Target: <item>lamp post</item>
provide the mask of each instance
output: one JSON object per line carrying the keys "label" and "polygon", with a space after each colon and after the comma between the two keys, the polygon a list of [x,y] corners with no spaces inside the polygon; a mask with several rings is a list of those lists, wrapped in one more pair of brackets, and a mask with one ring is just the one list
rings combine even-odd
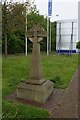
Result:
{"label": "lamp post", "polygon": [[[58,54],[59,41],[55,40],[57,41],[56,44],[56,48]],[[58,18],[58,16],[60,15],[56,14],[55,17]],[[56,22],[58,20],[56,19],[54,22]],[[55,27],[56,32],[57,30],[57,28]]]}
{"label": "lamp post", "polygon": [[[48,0],[48,19],[47,19],[47,56],[49,54],[49,49],[51,53],[51,23],[50,23],[50,19],[52,15],[52,0]],[[50,40],[49,40],[49,37],[50,37]],[[50,25],[50,27],[49,26]],[[50,28],[50,29],[49,29]],[[49,34],[50,33],[50,34]],[[49,44],[49,45],[48,45]]]}
{"label": "lamp post", "polygon": [[26,43],[25,50],[26,50],[25,53],[27,57],[27,18],[28,10],[28,6],[29,2],[27,0],[26,5],[26,15],[25,16],[26,20],[26,24],[25,37]]}
{"label": "lamp post", "polygon": [[30,6],[35,2],[35,0],[31,1],[32,0],[26,0],[26,5],[25,3],[26,7],[26,15],[25,16],[26,20],[26,24],[25,37],[26,43],[25,47],[26,51],[25,50],[26,57],[28,53],[27,49],[28,47],[27,40],[27,15],[28,15],[30,11],[28,10],[30,10]]}
{"label": "lamp post", "polygon": [[25,44],[25,55],[27,56],[28,53],[27,48],[27,44],[28,46],[27,41],[27,19],[28,11],[30,3],[30,0],[26,0],[25,4],[26,8],[26,12],[25,17],[26,21],[24,22],[26,22],[25,26],[26,24],[25,31],[25,41],[26,39]]}
{"label": "lamp post", "polygon": [[49,53],[49,17],[47,15],[47,56]]}
{"label": "lamp post", "polygon": [[58,17],[60,15],[57,14],[56,16]]}
{"label": "lamp post", "polygon": [[51,36],[52,38],[51,33],[51,17],[50,20],[50,54],[51,52]]}

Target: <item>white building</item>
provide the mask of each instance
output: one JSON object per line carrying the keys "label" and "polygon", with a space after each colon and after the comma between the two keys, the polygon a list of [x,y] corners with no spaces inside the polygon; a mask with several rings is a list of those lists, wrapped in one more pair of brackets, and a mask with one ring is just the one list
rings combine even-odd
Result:
{"label": "white building", "polygon": [[80,2],[79,0],[78,7],[78,39],[80,42]]}
{"label": "white building", "polygon": [[78,21],[76,20],[59,20],[57,21],[56,34],[56,49],[57,53],[74,53],[78,52],[78,49],[76,48],[76,44],[78,41]]}

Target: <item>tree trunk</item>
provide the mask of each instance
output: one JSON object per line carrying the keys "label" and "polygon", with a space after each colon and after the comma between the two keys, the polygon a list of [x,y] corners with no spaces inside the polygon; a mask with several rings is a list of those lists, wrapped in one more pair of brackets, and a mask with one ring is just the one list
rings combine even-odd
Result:
{"label": "tree trunk", "polygon": [[7,56],[7,32],[5,32],[5,56]]}
{"label": "tree trunk", "polygon": [[4,37],[5,41],[5,56],[7,56],[7,21],[6,10],[7,12],[6,4],[6,0],[4,3],[4,14],[5,18],[4,23],[5,31],[4,36],[5,38]]}

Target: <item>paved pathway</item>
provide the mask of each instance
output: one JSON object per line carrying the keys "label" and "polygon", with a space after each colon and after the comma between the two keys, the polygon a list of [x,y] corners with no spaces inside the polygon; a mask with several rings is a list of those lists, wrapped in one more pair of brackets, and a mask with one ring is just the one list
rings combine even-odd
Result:
{"label": "paved pathway", "polygon": [[70,83],[69,87],[66,89],[63,100],[62,101],[59,105],[56,105],[56,107],[57,109],[54,108],[52,112],[51,118],[78,118],[78,80],[80,79],[79,74],[80,76],[80,67],[76,72],[71,82]]}

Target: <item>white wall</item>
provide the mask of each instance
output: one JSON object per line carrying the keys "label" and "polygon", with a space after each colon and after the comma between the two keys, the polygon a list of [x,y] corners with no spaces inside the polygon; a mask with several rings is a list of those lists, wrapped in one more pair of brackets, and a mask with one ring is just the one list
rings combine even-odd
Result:
{"label": "white wall", "polygon": [[[73,49],[71,50],[76,50],[76,42],[78,41],[77,28],[77,20],[61,20],[63,21],[59,20],[61,21],[57,21],[57,26],[56,30],[57,28],[56,41],[56,50],[68,50]],[[71,41],[72,27],[72,21],[73,23],[73,41],[71,45]],[[60,34],[59,36],[60,33],[61,35],[61,41],[59,45],[59,42]],[[61,22],[61,33],[60,32],[60,25],[59,25]]]}
{"label": "white wall", "polygon": [[78,39],[80,42],[80,1],[78,4]]}

